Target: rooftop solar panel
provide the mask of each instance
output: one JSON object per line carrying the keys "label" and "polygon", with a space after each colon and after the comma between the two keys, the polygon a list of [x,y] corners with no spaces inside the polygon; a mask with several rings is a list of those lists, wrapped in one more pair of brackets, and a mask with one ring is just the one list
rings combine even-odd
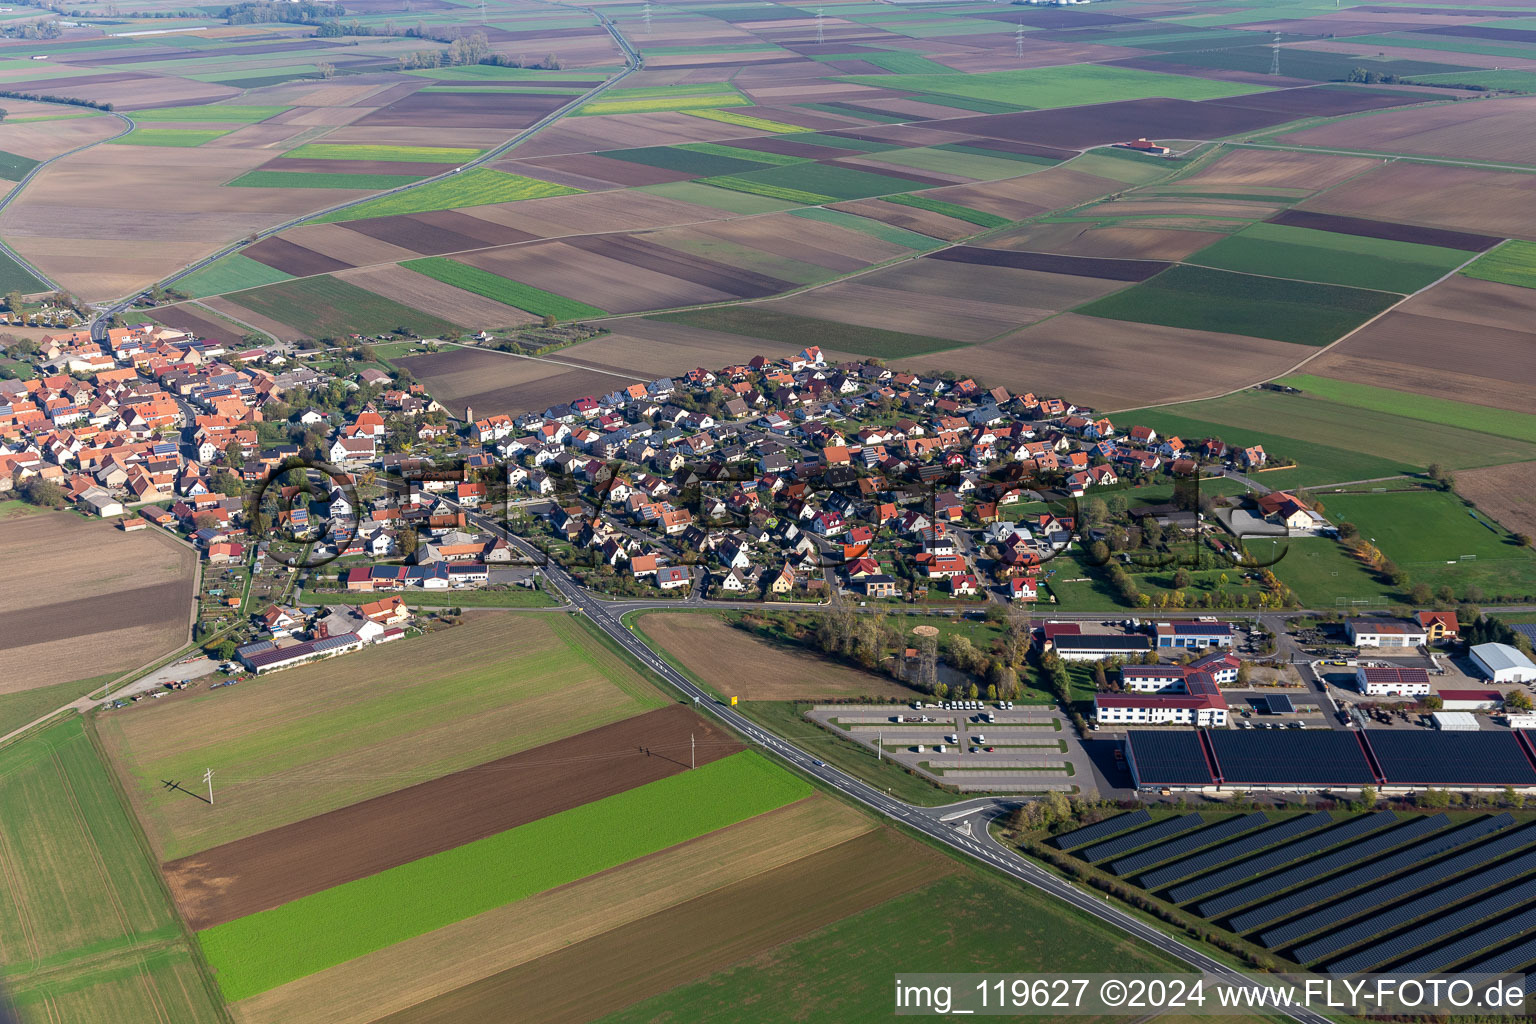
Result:
{"label": "rooftop solar panel", "polygon": [[1199,735],[1193,731],[1168,732],[1132,729],[1127,732],[1128,755],[1134,764],[1136,777],[1140,785],[1207,785],[1213,782],[1208,763],[1201,747]]}
{"label": "rooftop solar panel", "polygon": [[1371,729],[1363,732],[1389,784],[1406,784],[1516,786],[1536,785],[1536,769],[1523,752],[1513,732],[1460,732],[1406,731]]}
{"label": "rooftop solar panel", "polygon": [[1280,731],[1257,736],[1229,730],[1215,730],[1206,734],[1216,755],[1216,772],[1226,784],[1364,785],[1378,782],[1353,732],[1339,731]]}

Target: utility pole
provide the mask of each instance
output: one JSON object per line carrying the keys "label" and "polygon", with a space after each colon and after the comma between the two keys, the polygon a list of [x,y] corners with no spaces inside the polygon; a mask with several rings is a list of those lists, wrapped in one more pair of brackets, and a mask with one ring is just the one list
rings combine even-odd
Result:
{"label": "utility pole", "polygon": [[883,730],[877,732],[877,761],[883,761]]}
{"label": "utility pole", "polygon": [[214,800],[212,781],[214,772],[211,768],[205,771],[204,780],[208,787],[209,796],[208,803],[213,806]]}
{"label": "utility pole", "polygon": [[695,735],[691,733],[690,736],[690,769],[696,768],[696,748]]}

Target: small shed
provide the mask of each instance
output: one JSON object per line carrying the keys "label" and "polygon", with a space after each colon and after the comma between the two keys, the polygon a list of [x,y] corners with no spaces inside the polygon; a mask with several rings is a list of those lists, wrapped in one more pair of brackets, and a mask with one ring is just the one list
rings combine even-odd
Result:
{"label": "small shed", "polygon": [[1434,712],[1431,717],[1437,730],[1444,731],[1478,731],[1480,726],[1476,716],[1468,712],[1442,712]]}

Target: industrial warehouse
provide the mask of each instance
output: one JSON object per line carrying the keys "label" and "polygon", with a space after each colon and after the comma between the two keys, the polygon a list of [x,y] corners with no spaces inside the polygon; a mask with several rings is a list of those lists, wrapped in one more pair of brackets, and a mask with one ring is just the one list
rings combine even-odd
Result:
{"label": "industrial warehouse", "polygon": [[1536,791],[1536,746],[1524,731],[1493,732],[1366,730],[1239,733],[1225,730],[1157,731],[1132,729],[1125,740],[1127,763],[1137,788],[1210,793],[1260,791],[1311,793],[1375,786],[1382,793],[1402,793],[1431,788],[1462,791],[1501,790]]}

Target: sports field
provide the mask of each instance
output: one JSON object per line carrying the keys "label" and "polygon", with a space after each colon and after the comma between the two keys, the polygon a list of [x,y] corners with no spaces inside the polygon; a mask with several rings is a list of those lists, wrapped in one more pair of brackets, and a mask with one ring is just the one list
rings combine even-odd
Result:
{"label": "sports field", "polygon": [[477,167],[452,177],[397,194],[383,197],[317,218],[315,223],[326,223],[485,205],[556,196],[576,194],[582,190],[519,175]]}
{"label": "sports field", "polygon": [[664,849],[810,795],[811,786],[752,752],[743,752],[687,772],[537,820],[529,824],[201,932],[199,937],[228,1000],[238,1000],[403,940]]}
{"label": "sports field", "polygon": [[[9,1004],[27,1021],[64,1021],[103,1024],[133,1019],[174,1021],[195,1024],[223,1019],[190,954],[185,939],[155,871],[79,719],[72,719],[0,751],[0,846],[5,852],[0,880],[0,950],[6,992],[0,994],[0,1012]],[[136,1016],[147,1008],[159,1016]]]}
{"label": "sports field", "polygon": [[461,288],[540,316],[550,315],[562,320],[597,317],[607,315],[605,311],[578,301],[499,276],[490,272],[443,257],[432,257],[404,262],[401,266],[455,287]]}
{"label": "sports field", "polygon": [[297,279],[233,294],[228,297],[237,305],[290,326],[314,338],[341,337],[351,333],[369,335],[388,334],[402,327],[422,337],[455,337],[461,332],[458,326],[331,276],[321,276]]}
{"label": "sports field", "polygon": [[1178,265],[1154,278],[1078,308],[1076,312],[1097,317],[1250,336],[1313,346],[1326,345],[1394,304],[1401,296],[1382,292]]}
{"label": "sports field", "polygon": [[[243,684],[102,718],[101,733],[158,854],[167,860],[312,816],[603,725],[661,705],[665,700],[621,658],[599,643],[573,618],[559,613],[472,614],[463,626],[285,671]],[[193,780],[212,764],[221,767],[220,787],[215,807],[163,786],[163,779]]]}

